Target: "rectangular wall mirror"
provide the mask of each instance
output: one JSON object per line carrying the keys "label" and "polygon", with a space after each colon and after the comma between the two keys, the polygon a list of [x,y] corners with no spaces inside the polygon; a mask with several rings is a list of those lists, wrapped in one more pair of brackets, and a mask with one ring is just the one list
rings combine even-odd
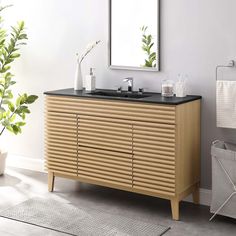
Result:
{"label": "rectangular wall mirror", "polygon": [[110,68],[115,69],[147,70],[148,71],[159,71],[160,56],[159,49],[159,0],[109,0],[109,29],[109,64]]}

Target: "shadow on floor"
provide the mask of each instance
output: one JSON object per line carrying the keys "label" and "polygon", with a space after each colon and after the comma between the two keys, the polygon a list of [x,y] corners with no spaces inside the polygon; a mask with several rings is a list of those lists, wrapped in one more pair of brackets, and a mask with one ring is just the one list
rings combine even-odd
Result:
{"label": "shadow on floor", "polygon": [[22,181],[19,178],[12,176],[8,174],[3,174],[5,175],[1,175],[0,178],[0,187],[5,186],[14,186],[20,183]]}

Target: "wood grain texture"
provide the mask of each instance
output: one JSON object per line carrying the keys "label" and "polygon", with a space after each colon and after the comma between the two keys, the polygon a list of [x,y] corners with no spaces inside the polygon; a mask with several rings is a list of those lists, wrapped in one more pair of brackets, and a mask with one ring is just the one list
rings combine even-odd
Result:
{"label": "wood grain texture", "polygon": [[[97,178],[98,181],[111,183],[132,188],[132,125],[130,121],[115,119],[100,118],[80,115],[78,117],[78,176],[84,178],[92,179]],[[90,132],[83,132],[87,129]],[[120,157],[120,153],[124,154]]]}
{"label": "wood grain texture", "polygon": [[53,192],[54,188],[54,183],[55,177],[53,172],[49,171],[48,174],[48,190],[49,192]]}
{"label": "wood grain texture", "polygon": [[197,100],[190,103],[188,103],[177,106],[176,111],[176,121],[178,125],[176,127],[176,171],[177,195],[183,192],[194,184],[199,183],[200,179],[200,100]]}
{"label": "wood grain texture", "polygon": [[178,105],[163,105],[124,101],[118,101],[106,99],[89,99],[47,95],[45,106],[45,151],[46,161],[45,166],[49,172],[49,189],[53,188],[54,175],[78,180],[85,182],[163,198],[171,200],[173,219],[179,220],[179,202],[189,194],[193,194],[196,204],[198,200],[198,194],[200,174],[200,100]]}
{"label": "wood grain texture", "polygon": [[[159,192],[171,196],[175,196],[175,129],[175,125],[143,122],[136,122],[133,126],[133,176],[134,180],[133,185],[134,188],[138,188],[144,189],[151,192]],[[162,139],[164,136],[167,140],[166,141]],[[172,183],[168,182],[171,178]],[[144,175],[140,178],[140,174]]]}
{"label": "wood grain texture", "polygon": [[122,101],[107,100],[101,99],[93,99],[75,98],[63,96],[46,96],[46,110],[54,112],[78,114],[88,116],[94,116],[98,117],[119,119],[137,121],[145,121],[165,123],[171,124],[175,124],[175,106],[166,105],[148,104],[141,103],[136,102]]}
{"label": "wood grain texture", "polygon": [[173,220],[179,220],[179,200],[177,198],[173,198],[172,200],[171,198],[171,204],[172,216]]}
{"label": "wood grain texture", "polygon": [[62,172],[72,176],[77,176],[77,148],[77,116],[74,114],[64,113],[50,112],[45,113],[45,157],[46,161],[45,164],[46,169],[50,172]]}

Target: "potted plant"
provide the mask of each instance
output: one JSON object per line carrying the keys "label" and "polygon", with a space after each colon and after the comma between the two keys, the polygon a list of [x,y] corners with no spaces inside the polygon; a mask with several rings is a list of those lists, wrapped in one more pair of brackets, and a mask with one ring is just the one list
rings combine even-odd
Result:
{"label": "potted plant", "polygon": [[[27,114],[31,113],[27,105],[34,103],[38,96],[35,95],[19,94],[15,100],[11,88],[16,82],[13,79],[14,75],[10,72],[11,66],[15,59],[20,57],[19,50],[21,46],[26,44],[27,36],[25,32],[24,22],[22,21],[18,23],[15,27],[12,26],[10,31],[8,32],[3,28],[2,24],[3,20],[1,14],[3,10],[10,6],[6,6],[4,7],[0,7],[0,138],[5,131],[10,131],[16,135],[21,133],[22,128],[25,124],[26,113]],[[0,175],[4,173],[5,167],[5,163],[7,155],[7,152],[1,150],[1,142],[0,145]]]}

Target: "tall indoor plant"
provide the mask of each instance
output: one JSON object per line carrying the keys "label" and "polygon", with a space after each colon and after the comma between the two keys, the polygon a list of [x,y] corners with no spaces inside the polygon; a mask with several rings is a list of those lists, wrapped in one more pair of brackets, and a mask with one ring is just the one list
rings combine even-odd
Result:
{"label": "tall indoor plant", "polygon": [[[6,130],[7,130],[15,134],[21,133],[21,127],[25,125],[25,120],[26,114],[31,113],[27,105],[34,103],[38,96],[35,95],[19,94],[15,100],[11,88],[16,82],[13,79],[14,75],[10,72],[11,66],[15,59],[20,57],[19,50],[22,45],[26,44],[27,36],[25,32],[24,22],[22,21],[18,23],[15,27],[12,26],[8,33],[3,27],[2,24],[3,20],[1,14],[3,10],[10,6],[6,6],[4,7],[0,7],[0,138]],[[4,173],[5,167],[5,160],[8,153],[0,150],[0,175]],[[1,149],[1,142],[0,147]]]}

